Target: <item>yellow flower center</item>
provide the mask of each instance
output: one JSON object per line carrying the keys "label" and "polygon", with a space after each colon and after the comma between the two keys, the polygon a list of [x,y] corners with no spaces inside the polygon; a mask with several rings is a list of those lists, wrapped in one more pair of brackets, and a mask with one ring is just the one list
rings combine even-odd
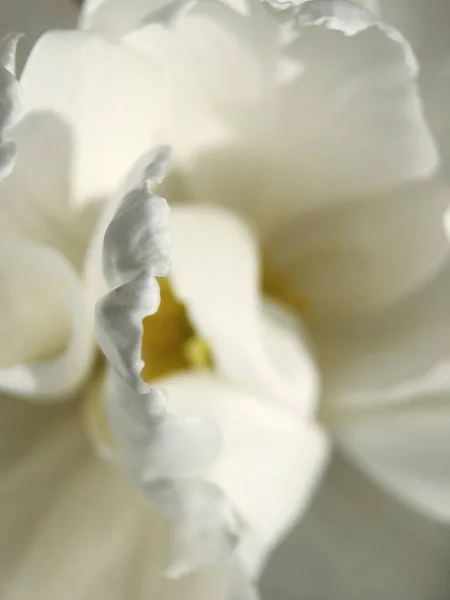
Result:
{"label": "yellow flower center", "polygon": [[142,358],[145,364],[140,376],[144,381],[149,382],[188,369],[212,366],[212,357],[207,343],[196,334],[188,318],[186,307],[174,296],[167,278],[160,278],[159,280],[161,298],[160,307],[156,313],[144,318],[143,323]]}

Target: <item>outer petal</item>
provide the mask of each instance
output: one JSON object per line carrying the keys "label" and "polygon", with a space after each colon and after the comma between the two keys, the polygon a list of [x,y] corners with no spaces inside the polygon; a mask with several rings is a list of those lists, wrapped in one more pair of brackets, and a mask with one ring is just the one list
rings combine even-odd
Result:
{"label": "outer petal", "polygon": [[72,254],[82,254],[91,230],[95,203],[112,195],[139,156],[155,141],[157,127],[164,121],[164,104],[154,67],[141,55],[130,49],[104,40],[92,34],[76,32],[55,32],[45,35],[35,46],[21,79],[25,100],[25,116],[13,132],[22,150],[15,171],[2,188],[2,208],[12,228],[18,229],[29,237],[56,246],[75,260]]}
{"label": "outer petal", "polygon": [[20,240],[4,242],[0,245],[0,268],[2,284],[0,296],[0,389],[37,399],[63,395],[73,391],[83,382],[91,365],[94,347],[92,324],[85,309],[81,285],[70,264],[52,249]]}
{"label": "outer petal", "polygon": [[376,309],[398,300],[432,280],[444,263],[450,251],[442,224],[443,216],[450,201],[449,191],[436,184],[409,186],[363,203],[357,201],[314,213],[302,219],[297,219],[273,232],[265,241],[268,268],[279,288],[290,297],[303,299],[305,306],[305,316],[311,320],[324,319],[329,321],[339,317],[351,318],[356,314]]}
{"label": "outer petal", "polygon": [[322,352],[325,383],[324,418],[328,421],[339,441],[355,460],[382,484],[404,500],[436,518],[449,520],[450,473],[448,466],[450,459],[450,424],[448,400],[450,389],[450,324],[448,307],[450,300],[450,273],[447,265],[432,284],[411,298],[372,318],[358,321],[327,334],[323,340]]}
{"label": "outer petal", "polygon": [[202,207],[176,207],[173,211],[173,229],[172,268],[170,276],[177,297],[185,303],[197,331],[210,345],[215,365],[219,372],[237,385],[270,402],[279,402],[300,415],[311,415],[315,411],[319,385],[318,377],[305,334],[285,313],[264,308],[261,302],[256,241],[245,224],[232,214],[222,209]]}
{"label": "outer petal", "polygon": [[[143,497],[112,469],[94,456],[85,439],[80,422],[72,409],[62,414],[42,407],[30,416],[30,408],[2,398],[1,409],[2,441],[7,433],[15,444],[7,446],[9,460],[2,464],[0,475],[0,494],[2,509],[2,535],[0,541],[0,585],[8,600],[97,600],[102,597],[117,600],[158,598],[169,600],[229,600],[228,591],[234,575],[226,567],[174,581],[168,580],[163,574],[170,541],[170,526],[158,512],[150,507]],[[18,438],[23,444],[17,447]]]}
{"label": "outer petal", "polygon": [[323,204],[350,198],[360,199],[366,195],[412,180],[427,177],[439,163],[435,145],[424,119],[416,86],[417,64],[408,45],[396,30],[378,24],[372,14],[352,3],[339,0],[314,0],[301,4],[293,13],[293,17],[288,23],[291,27],[280,66],[289,67],[287,75],[281,78],[276,123],[276,174],[268,190],[264,207],[270,217],[278,218]]}

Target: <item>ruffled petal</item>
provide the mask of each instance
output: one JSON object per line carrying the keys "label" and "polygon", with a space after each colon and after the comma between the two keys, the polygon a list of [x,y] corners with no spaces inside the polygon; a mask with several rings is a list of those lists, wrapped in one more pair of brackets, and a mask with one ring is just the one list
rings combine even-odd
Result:
{"label": "ruffled petal", "polygon": [[20,107],[20,101],[19,86],[15,76],[15,57],[17,44],[19,39],[18,35],[10,34],[0,39],[0,180],[4,178],[10,174],[16,159],[17,149],[17,145],[15,141],[11,139],[4,140],[5,130],[12,125],[18,115]]}
{"label": "ruffled petal", "polygon": [[[153,501],[166,508],[171,518],[177,518],[181,529],[189,528],[189,543],[184,545],[185,555],[182,560],[178,557],[169,570],[170,577],[178,577],[197,569],[222,562],[233,549],[238,537],[238,526],[232,509],[222,491],[200,477],[214,461],[220,449],[220,436],[215,424],[194,415],[187,419],[178,419],[169,413],[163,393],[144,382],[140,376],[143,365],[141,354],[144,317],[155,313],[159,304],[159,287],[155,277],[164,276],[167,270],[170,235],[168,207],[164,200],[150,191],[150,183],[160,179],[161,151],[157,151],[135,180],[135,188],[123,198],[105,233],[103,249],[103,272],[109,292],[98,302],[96,309],[96,325],[98,341],[113,370],[107,395],[109,399],[111,424],[125,467]],[[211,512],[209,523],[210,535],[203,537],[202,527],[191,527],[192,509],[196,515],[200,505]],[[187,461],[179,461],[173,447],[174,442],[181,446],[181,454]]]}
{"label": "ruffled petal", "polygon": [[91,366],[94,353],[93,325],[85,307],[81,284],[70,264],[53,249],[17,239],[0,243],[0,268],[2,284],[0,299],[0,389],[38,400],[50,397],[60,398],[74,391],[84,380]]}
{"label": "ruffled petal", "polygon": [[408,44],[396,30],[378,23],[373,14],[352,3],[339,0],[311,0],[294,9],[288,21],[285,46],[282,54],[279,95],[274,131],[275,173],[266,193],[264,205],[267,217],[281,218],[335,201],[361,199],[370,194],[430,175],[438,166],[438,156],[435,144],[424,118],[416,84],[417,64]]}
{"label": "ruffled petal", "polygon": [[244,223],[231,213],[219,208],[197,207],[174,207],[172,220],[173,230],[172,267],[169,275],[176,295],[185,304],[196,331],[210,346],[215,367],[223,376],[259,397],[282,404],[299,415],[308,416],[314,414],[319,390],[319,379],[305,332],[280,308],[263,306],[261,299],[257,241]]}
{"label": "ruffled petal", "polygon": [[323,416],[342,445],[366,471],[397,496],[435,518],[447,520],[450,516],[449,510],[450,480],[447,466],[450,459],[448,398],[450,391],[450,322],[448,308],[450,300],[450,272],[447,265],[431,284],[408,299],[370,318],[357,320],[324,335],[321,345],[325,388]]}
{"label": "ruffled petal", "polygon": [[391,194],[381,196],[364,203],[354,202],[314,213],[302,219],[297,219],[273,232],[265,241],[268,268],[280,288],[292,298],[304,299],[304,316],[311,320],[331,320],[344,317],[351,318],[355,315],[377,309],[402,298],[431,281],[443,265],[449,254],[449,246],[442,224],[443,216],[450,201],[448,190],[435,183],[422,185],[408,186]]}

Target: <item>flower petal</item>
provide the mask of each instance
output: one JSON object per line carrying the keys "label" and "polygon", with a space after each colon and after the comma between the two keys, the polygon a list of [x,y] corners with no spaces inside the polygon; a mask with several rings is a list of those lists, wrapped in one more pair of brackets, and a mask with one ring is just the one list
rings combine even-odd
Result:
{"label": "flower petal", "polygon": [[[189,528],[188,544],[182,543],[186,554],[181,561],[179,556],[170,570],[170,576],[179,577],[193,570],[221,563],[234,547],[238,536],[238,527],[233,511],[221,490],[199,478],[216,458],[220,448],[220,436],[214,423],[192,416],[188,419],[177,419],[168,413],[163,393],[152,388],[139,377],[144,366],[141,356],[144,317],[155,313],[159,304],[159,288],[155,276],[164,276],[167,270],[170,235],[168,206],[163,199],[151,193],[149,186],[151,182],[159,179],[166,160],[161,158],[161,151],[155,152],[149,165],[145,166],[140,176],[135,172],[132,178],[136,185],[122,200],[105,233],[103,249],[103,272],[109,291],[98,303],[96,309],[96,327],[98,341],[113,369],[107,394],[109,400],[111,424],[126,468],[154,502],[162,504],[174,519],[173,509],[179,522],[178,529]],[[208,536],[204,536],[203,525],[191,527],[192,511],[197,514],[199,506],[205,506],[211,513]],[[185,460],[179,461],[173,447],[174,443]]]}
{"label": "flower petal", "polygon": [[[182,374],[160,381],[168,395],[170,408],[178,418],[185,418],[191,415],[199,415],[205,420],[215,421],[221,429],[223,442],[221,455],[209,471],[206,479],[225,492],[243,522],[244,531],[238,549],[238,555],[250,576],[254,577],[272,548],[305,510],[315,489],[327,459],[328,451],[327,441],[319,426],[297,418],[262,399],[241,391],[211,373],[199,372]],[[205,519],[209,509],[207,505],[196,518]],[[183,453],[180,451],[178,460],[183,463]]]}
{"label": "flower petal", "polygon": [[444,1],[436,1],[425,5],[421,0],[402,0],[394,2],[387,0],[379,0],[379,13],[386,22],[391,23],[401,31],[411,44],[421,66],[419,82],[428,119],[439,144],[440,151],[443,156],[444,168],[447,177],[449,172],[450,158],[450,120],[447,107],[450,99],[450,75],[448,59],[450,51],[450,44],[448,36],[448,24],[450,20],[450,5]]}
{"label": "flower petal", "polygon": [[274,231],[264,242],[271,271],[282,289],[292,297],[304,298],[307,305],[304,315],[311,319],[332,320],[341,317],[351,317],[356,314],[379,308],[400,299],[432,280],[444,263],[449,253],[449,246],[442,225],[443,215],[449,203],[448,190],[434,183],[422,185],[408,186],[393,193],[374,198],[367,202],[354,202],[324,210],[296,220]]}
{"label": "flower petal", "polygon": [[16,142],[13,140],[3,140],[5,129],[12,125],[18,115],[20,105],[19,90],[19,86],[15,77],[15,54],[19,36],[10,34],[0,39],[0,181],[11,173],[16,157]]}
{"label": "flower petal", "polygon": [[438,164],[437,150],[422,113],[422,108],[416,87],[417,64],[408,45],[396,30],[377,23],[375,16],[352,3],[341,0],[313,0],[301,4],[294,12],[294,17],[288,24],[292,28],[282,56],[295,67],[293,75],[280,83],[278,111],[275,123],[276,173],[268,189],[264,207],[269,217],[280,218],[335,201],[355,199],[413,180],[422,179],[434,171]]}
{"label": "flower petal", "polygon": [[[82,206],[112,196],[138,157],[155,142],[158,126],[164,119],[164,105],[159,76],[152,64],[132,49],[105,40],[95,34],[78,32],[53,32],[43,36],[36,45],[26,65],[21,80],[25,101],[25,117],[17,127],[17,137],[23,157],[18,162],[16,171],[3,192],[19,222],[25,220],[28,210],[40,209],[40,218],[46,217],[47,227],[55,221],[66,226],[69,231]],[[31,226],[26,222],[27,233]]]}
{"label": "flower petal", "polygon": [[77,16],[77,5],[70,0],[35,0],[20,2],[13,0],[2,0],[2,10],[0,26],[0,38],[11,32],[20,32],[24,34],[18,49],[18,68],[19,74],[27,57],[40,36],[49,30],[58,28],[67,29],[75,27]]}
{"label": "flower petal", "polygon": [[[2,430],[6,423],[14,428],[15,437],[28,434],[25,446],[7,462],[2,464],[0,494],[3,524],[0,545],[0,584],[10,600],[67,600],[108,598],[112,600],[123,600],[131,597],[141,600],[158,597],[167,600],[228,600],[229,579],[235,576],[225,567],[190,576],[176,581],[164,577],[165,560],[170,550],[170,524],[138,493],[108,465],[93,455],[84,436],[80,420],[71,407],[63,413],[50,415],[50,409],[43,407],[34,416],[34,427],[26,426],[26,417],[12,418],[11,412],[19,412],[20,405],[17,401],[10,403],[2,400]],[[45,410],[46,422],[38,422]]]}
{"label": "flower petal", "polygon": [[74,391],[84,380],[92,363],[94,347],[93,328],[85,309],[81,285],[71,265],[53,249],[20,240],[3,242],[0,246],[0,267],[2,286],[0,297],[0,389],[36,399],[46,398],[50,396],[58,397]]}
{"label": "flower petal", "polygon": [[447,465],[450,459],[450,423],[447,399],[450,392],[450,322],[448,308],[450,300],[450,272],[448,264],[431,284],[408,299],[369,318],[356,320],[324,335],[321,346],[325,387],[324,416],[341,444],[370,474],[399,497],[435,518],[449,519],[450,480]]}
{"label": "flower petal", "polygon": [[222,375],[259,397],[284,404],[299,415],[311,415],[315,411],[319,386],[319,380],[304,332],[280,308],[276,311],[264,308],[260,297],[259,270],[256,241],[244,223],[231,213],[217,207],[174,207],[172,215],[173,236],[171,280],[176,295],[186,306],[197,333],[210,345],[215,366]]}

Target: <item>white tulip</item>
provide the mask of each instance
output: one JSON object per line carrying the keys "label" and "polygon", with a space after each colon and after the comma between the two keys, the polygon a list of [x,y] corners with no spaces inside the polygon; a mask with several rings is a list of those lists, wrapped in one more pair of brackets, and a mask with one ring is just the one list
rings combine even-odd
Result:
{"label": "white tulip", "polygon": [[[253,584],[272,549],[306,510],[326,466],[331,443],[336,443],[380,485],[433,519],[450,520],[448,453],[449,323],[448,241],[443,223],[449,200],[437,172],[441,157],[425,116],[418,85],[418,61],[403,35],[363,8],[341,0],[315,0],[280,8],[252,0],[234,8],[217,0],[161,2],[94,0],[85,4],[79,31],[47,33],[35,45],[20,80],[24,105],[20,120],[0,140],[13,138],[19,150],[14,170],[0,186],[0,389],[16,398],[4,400],[5,466],[0,493],[7,537],[0,578],[11,600],[77,598],[254,599]],[[0,120],[1,131],[11,123],[9,100]],[[96,351],[94,316],[96,304],[96,333],[106,359]]]}

